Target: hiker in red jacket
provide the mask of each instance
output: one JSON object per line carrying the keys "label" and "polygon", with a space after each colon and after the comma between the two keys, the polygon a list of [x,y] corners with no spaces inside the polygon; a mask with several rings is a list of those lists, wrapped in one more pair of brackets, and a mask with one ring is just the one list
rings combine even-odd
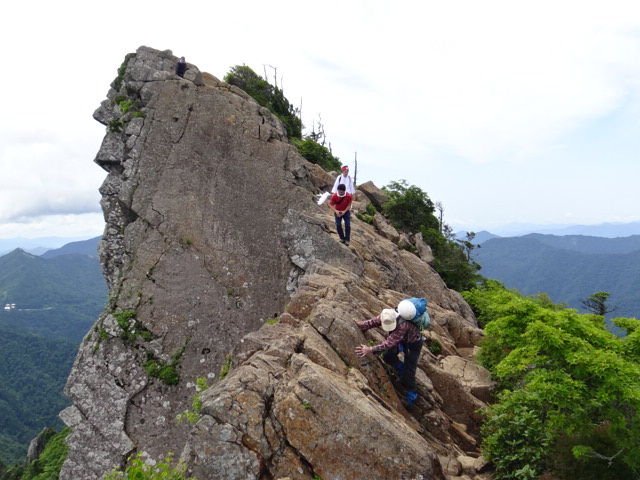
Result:
{"label": "hiker in red jacket", "polygon": [[[330,208],[334,211],[334,215],[336,227],[341,243],[342,243],[348,246],[350,241],[350,235],[351,231],[350,224],[352,197],[351,193],[346,193],[346,188],[344,184],[339,184],[337,190],[337,192],[332,195],[329,204]],[[343,232],[342,221],[344,221],[344,230]]]}

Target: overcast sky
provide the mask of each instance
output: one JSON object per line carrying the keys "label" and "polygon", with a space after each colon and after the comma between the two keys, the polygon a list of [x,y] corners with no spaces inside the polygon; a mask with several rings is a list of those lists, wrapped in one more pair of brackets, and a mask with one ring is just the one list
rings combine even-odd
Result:
{"label": "overcast sky", "polygon": [[29,2],[4,2],[0,9],[4,21],[0,36],[5,53],[0,124],[0,238],[53,236],[87,238],[102,235],[104,224],[97,190],[107,174],[93,162],[106,129],[91,117],[105,96],[126,54],[142,45],[167,50],[221,79],[235,65],[247,65],[272,82],[274,73],[291,103],[302,106],[303,123],[309,128],[320,118],[334,154],[351,167],[357,151],[357,183],[371,180],[380,187],[400,178],[423,189],[434,202],[442,202],[446,222],[456,230],[493,231],[508,223],[559,224],[588,224],[640,221],[640,4],[637,0],[527,1],[389,1],[366,0],[203,2],[130,1],[88,2],[37,0]]}

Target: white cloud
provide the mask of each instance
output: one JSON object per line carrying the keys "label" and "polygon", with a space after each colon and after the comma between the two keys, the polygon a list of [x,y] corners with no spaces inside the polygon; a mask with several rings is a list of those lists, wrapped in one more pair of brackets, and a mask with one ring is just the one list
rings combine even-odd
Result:
{"label": "white cloud", "polygon": [[[538,1],[532,2],[459,0],[455,2],[400,0],[396,2],[327,0],[320,5],[281,0],[267,8],[263,2],[245,2],[241,9],[234,3],[193,2],[183,8],[167,1],[113,1],[103,9],[89,8],[83,1],[28,2],[0,6],[2,17],[11,19],[0,32],[0,42],[16,47],[9,54],[9,72],[0,79],[5,95],[0,126],[0,237],[62,224],[99,211],[98,187],[106,175],[93,161],[105,129],[90,117],[104,97],[125,55],[143,45],[172,51],[221,79],[232,65],[245,64],[262,74],[264,65],[273,65],[291,103],[302,102],[303,120],[308,127],[321,116],[329,142],[343,162],[353,164],[354,152],[358,152],[360,182],[370,179],[380,185],[403,177],[427,191],[432,199],[442,201],[452,222],[489,226],[515,220],[548,223],[572,220],[585,223],[610,222],[612,216],[638,220],[636,187],[640,115],[640,15],[635,0]],[[593,200],[593,190],[607,198],[608,209]],[[545,191],[542,201],[531,201]]]}

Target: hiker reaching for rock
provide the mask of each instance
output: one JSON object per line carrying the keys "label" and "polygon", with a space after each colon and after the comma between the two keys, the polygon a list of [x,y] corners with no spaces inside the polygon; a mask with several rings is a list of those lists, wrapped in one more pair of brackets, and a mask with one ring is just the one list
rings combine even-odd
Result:
{"label": "hiker reaching for rock", "polygon": [[[355,322],[364,331],[380,326],[389,334],[383,343],[374,346],[360,345],[354,350],[358,356],[363,357],[369,354],[377,354],[384,351],[382,358],[385,363],[394,367],[400,378],[401,384],[408,390],[405,399],[408,405],[413,405],[417,399],[418,395],[415,391],[416,383],[415,376],[418,362],[424,340],[421,331],[428,328],[426,308],[426,299],[406,299],[399,303],[397,309],[383,309],[380,315],[368,320]],[[402,350],[404,354],[404,362],[399,359],[398,355]],[[422,305],[424,303],[424,309],[421,313]]]}

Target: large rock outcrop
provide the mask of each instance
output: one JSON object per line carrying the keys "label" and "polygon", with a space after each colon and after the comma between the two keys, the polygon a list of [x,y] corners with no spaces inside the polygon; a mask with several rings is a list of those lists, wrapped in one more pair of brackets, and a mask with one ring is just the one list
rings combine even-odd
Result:
{"label": "large rock outcrop", "polygon": [[[98,479],[137,451],[156,461],[170,452],[186,461],[190,475],[198,479],[439,479],[480,478],[478,410],[490,396],[491,384],[484,370],[472,364],[473,350],[483,336],[470,309],[459,294],[449,289],[427,262],[390,240],[383,217],[372,226],[353,217],[351,246],[340,244],[327,205],[317,206],[315,194],[333,184],[334,176],[300,157],[277,118],[241,91],[190,65],[184,79],[172,73],[177,58],[170,52],[143,47],[126,57],[112,88],[93,116],[108,129],[95,161],[109,173],[101,189],[106,226],[99,250],[110,291],[110,303],[82,344],[65,390],[74,405],[61,414],[73,431],[67,439],[69,453],[61,474],[62,479]],[[427,297],[433,327],[425,334],[443,347],[438,356],[424,348],[417,377],[420,399],[408,411],[400,400],[403,392],[378,358],[359,359],[353,351],[357,344],[383,339],[380,331],[360,332],[353,321],[371,317],[407,295]],[[198,378],[206,378],[210,388],[201,394],[202,407],[196,424],[176,420],[192,405]],[[219,381],[219,372],[230,365],[229,375]],[[358,206],[371,201],[359,191]]]}

